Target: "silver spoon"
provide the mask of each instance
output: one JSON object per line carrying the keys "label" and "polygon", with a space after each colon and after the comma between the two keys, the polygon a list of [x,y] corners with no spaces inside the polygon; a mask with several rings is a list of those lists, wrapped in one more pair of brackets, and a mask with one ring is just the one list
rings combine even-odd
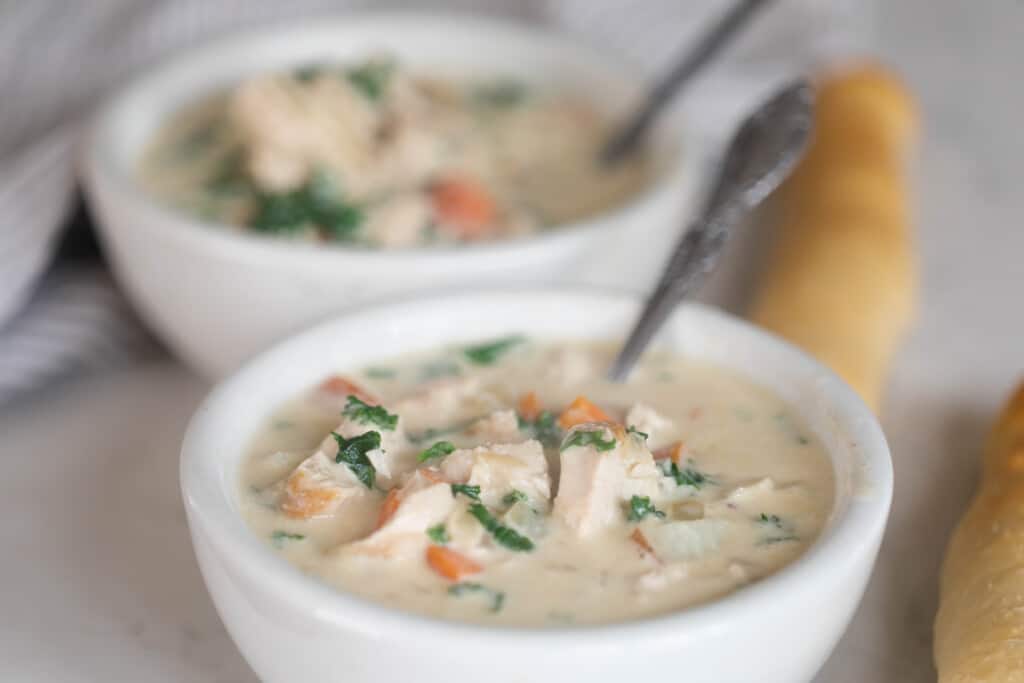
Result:
{"label": "silver spoon", "polygon": [[636,149],[657,116],[682,88],[756,15],[757,11],[769,4],[773,0],[738,0],[702,35],[694,47],[683,55],[664,76],[655,83],[639,109],[629,117],[623,125],[617,129],[601,151],[600,160],[607,165],[612,165],[625,158]]}
{"label": "silver spoon", "polygon": [[789,175],[802,153],[810,136],[813,111],[813,88],[806,80],[799,80],[778,91],[743,122],[728,147],[714,184],[701,213],[678,242],[655,289],[648,299],[637,322],[608,373],[609,379],[616,382],[625,380],[639,357],[666,318],[680,301],[694,291],[712,268],[732,228],[740,222]]}

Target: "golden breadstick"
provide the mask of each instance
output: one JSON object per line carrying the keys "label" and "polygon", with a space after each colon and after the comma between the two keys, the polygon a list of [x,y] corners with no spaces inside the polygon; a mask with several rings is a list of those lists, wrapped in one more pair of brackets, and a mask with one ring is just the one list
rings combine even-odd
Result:
{"label": "golden breadstick", "polygon": [[906,159],[917,126],[915,105],[903,86],[881,67],[864,66],[828,76],[819,84],[813,140],[804,159],[777,195],[778,237],[752,308],[753,321],[800,346],[839,373],[877,411],[888,362],[912,315],[915,277]]}
{"label": "golden breadstick", "polygon": [[1023,383],[1011,399],[992,431],[985,451],[981,483],[972,504],[954,532],[948,548],[942,572],[939,611],[936,619],[934,653],[940,683],[1019,683],[1024,681],[1024,387]]}

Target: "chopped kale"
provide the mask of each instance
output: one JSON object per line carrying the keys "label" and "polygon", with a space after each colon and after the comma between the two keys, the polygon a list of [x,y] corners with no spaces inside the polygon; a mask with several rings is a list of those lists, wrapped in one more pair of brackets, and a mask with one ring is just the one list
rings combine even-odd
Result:
{"label": "chopped kale", "polygon": [[282,548],[287,541],[297,541],[302,540],[306,537],[301,534],[295,534],[276,529],[270,536],[273,545],[277,548]]}
{"label": "chopped kale", "polygon": [[527,90],[523,83],[509,79],[503,79],[492,82],[478,85],[472,90],[472,97],[475,102],[481,105],[494,108],[508,108],[518,105],[526,98]]}
{"label": "chopped kale", "polygon": [[648,433],[640,431],[633,425],[628,425],[626,432],[628,434],[634,434],[643,438],[644,441],[647,441],[649,437]]}
{"label": "chopped kale", "polygon": [[427,534],[431,541],[437,544],[442,545],[448,543],[450,539],[444,523],[440,523],[427,529]]}
{"label": "chopped kale", "polygon": [[293,78],[300,82],[307,83],[312,81],[321,76],[326,70],[323,64],[309,64],[296,68],[292,73]]}
{"label": "chopped kale", "polygon": [[756,545],[773,545],[779,543],[794,541],[798,541],[799,537],[795,535],[789,534],[787,535],[770,537],[762,539]]}
{"label": "chopped kale", "polygon": [[453,497],[460,493],[474,500],[479,500],[480,486],[464,484],[451,484],[451,488]]}
{"label": "chopped kale", "polygon": [[344,201],[331,176],[325,172],[313,173],[303,186],[290,191],[278,193],[259,193],[256,198],[256,210],[250,222],[251,227],[258,231],[270,233],[291,233],[307,227],[317,226],[335,240],[344,241],[352,239],[355,232],[362,223],[364,217],[361,209]]}
{"label": "chopped kale", "polygon": [[661,462],[661,469],[664,475],[672,477],[678,486],[688,486],[698,489],[707,484],[714,484],[715,482],[713,478],[695,468],[691,459],[685,468],[680,469],[677,463],[669,459]]}
{"label": "chopped kale", "polygon": [[629,521],[640,521],[649,515],[653,515],[658,518],[664,518],[666,514],[662,511],[657,509],[652,503],[649,497],[633,495],[630,500],[628,518]]}
{"label": "chopped kale", "polygon": [[513,489],[510,493],[506,494],[502,499],[502,503],[508,506],[514,505],[517,502],[528,502],[528,498],[525,493],[517,489]]}
{"label": "chopped kale", "polygon": [[374,425],[385,431],[392,431],[397,427],[398,415],[388,413],[386,409],[381,406],[371,406],[354,395],[349,395],[345,406],[343,410],[342,415],[362,424]]}
{"label": "chopped kale", "polygon": [[603,428],[590,431],[584,430],[578,430],[572,433],[562,444],[561,449],[563,451],[575,446],[593,446],[599,451],[607,451],[613,449],[617,443],[614,437],[607,440],[603,439],[604,432]]}
{"label": "chopped kale", "polygon": [[388,60],[378,60],[368,61],[360,65],[347,70],[346,75],[353,87],[371,101],[379,100],[383,95],[395,69],[394,63]]}
{"label": "chopped kale", "polygon": [[463,355],[471,362],[477,365],[491,365],[498,361],[500,357],[512,348],[517,345],[525,342],[525,338],[518,335],[514,335],[486,343],[470,346],[463,349]]}
{"label": "chopped kale", "polygon": [[420,382],[448,376],[457,376],[461,374],[461,369],[459,365],[451,360],[443,359],[440,359],[426,363],[420,367]]}
{"label": "chopped kale", "polygon": [[453,585],[448,588],[448,594],[459,597],[469,594],[483,594],[489,596],[491,600],[490,610],[493,612],[498,612],[502,609],[505,599],[505,593],[491,589],[481,584],[473,582],[462,582]]}
{"label": "chopped kale", "polygon": [[512,529],[503,525],[480,503],[476,502],[469,505],[469,511],[493,537],[496,542],[514,551],[521,552],[533,550],[534,545],[531,540]]}
{"label": "chopped kale", "polygon": [[332,435],[338,443],[339,449],[335,459],[336,463],[345,463],[361,483],[371,490],[374,486],[376,471],[366,454],[370,451],[379,448],[381,443],[380,433],[376,431],[369,431],[349,439],[348,439],[332,431]]}
{"label": "chopped kale", "polygon": [[520,429],[532,432],[534,437],[547,447],[554,448],[560,444],[563,436],[563,433],[557,422],[555,415],[549,411],[542,411],[533,422],[518,417]]}
{"label": "chopped kale", "polygon": [[455,450],[455,446],[450,441],[438,441],[431,446],[420,453],[417,458],[419,462],[425,462],[430,460],[447,456]]}

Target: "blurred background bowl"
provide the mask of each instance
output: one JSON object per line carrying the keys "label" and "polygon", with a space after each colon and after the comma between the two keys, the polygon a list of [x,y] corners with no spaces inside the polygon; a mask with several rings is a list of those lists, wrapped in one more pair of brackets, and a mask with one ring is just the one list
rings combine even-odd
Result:
{"label": "blurred background bowl", "polygon": [[182,106],[255,74],[321,61],[340,62],[385,52],[418,69],[450,77],[498,75],[518,79],[529,85],[566,90],[584,96],[610,116],[621,114],[642,95],[645,81],[638,70],[551,31],[508,22],[435,12],[353,15],[226,38],[190,52],[146,74],[125,88],[98,112],[85,147],[83,163],[86,191],[115,274],[148,324],[177,355],[208,378],[221,377],[256,352],[290,332],[342,310],[385,296],[429,289],[461,289],[525,283],[571,283],[638,288],[648,287],[692,200],[702,151],[677,112],[666,115],[650,137],[655,174],[648,187],[622,207],[574,224],[555,226],[536,237],[457,247],[386,250],[297,243],[225,229],[168,207],[145,192],[137,178],[137,164],[144,148],[167,117]]}

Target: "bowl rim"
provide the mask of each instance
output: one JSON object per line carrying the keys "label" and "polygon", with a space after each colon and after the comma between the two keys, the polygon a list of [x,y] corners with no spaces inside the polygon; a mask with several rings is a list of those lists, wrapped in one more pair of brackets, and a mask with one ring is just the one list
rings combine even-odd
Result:
{"label": "bowl rim", "polygon": [[754,611],[779,609],[780,597],[809,592],[829,573],[860,561],[872,566],[888,517],[893,491],[893,468],[888,445],[875,415],[843,380],[800,349],[744,320],[701,304],[687,303],[676,308],[671,317],[709,325],[747,339],[767,353],[785,356],[800,373],[814,374],[816,386],[828,395],[844,430],[857,442],[861,461],[855,470],[871,472],[869,495],[849,494],[843,514],[835,517],[838,496],[834,502],[830,522],[803,554],[774,573],[721,597],[675,611],[627,621],[598,624],[551,626],[495,626],[451,620],[403,611],[342,590],[304,573],[274,552],[254,534],[214,481],[218,457],[202,453],[203,430],[216,429],[206,423],[219,405],[247,392],[245,387],[269,365],[279,364],[358,321],[361,316],[386,314],[426,302],[436,305],[458,302],[480,307],[511,301],[538,301],[555,297],[592,306],[627,305],[639,309],[640,299],[635,294],[563,286],[507,288],[482,292],[403,297],[355,309],[292,336],[260,354],[211,390],[191,419],[182,446],[180,466],[181,490],[192,535],[200,534],[233,557],[244,559],[247,574],[269,594],[286,597],[288,603],[341,630],[372,630],[377,636],[415,632],[420,646],[451,644],[455,638],[484,645],[509,645],[541,649],[553,646],[582,647],[619,647],[636,639],[652,644],[719,632]]}
{"label": "bowl rim", "polygon": [[[549,25],[531,24],[511,18],[449,10],[427,11],[411,9],[379,10],[364,9],[328,13],[320,17],[232,31],[177,52],[141,72],[115,91],[91,116],[78,154],[87,195],[93,196],[101,184],[115,191],[119,199],[158,219],[151,223],[181,232],[180,238],[204,241],[212,248],[245,250],[252,257],[289,255],[320,258],[352,258],[400,265],[412,259],[443,264],[457,261],[506,259],[555,247],[558,243],[587,240],[591,235],[612,232],[618,224],[638,216],[650,205],[665,203],[672,194],[691,192],[706,155],[693,131],[686,125],[678,106],[665,111],[657,136],[672,140],[677,147],[642,190],[621,203],[592,216],[547,227],[537,234],[477,243],[386,248],[330,242],[314,243],[263,235],[225,223],[204,220],[169,206],[143,187],[132,168],[121,165],[103,150],[103,141],[114,117],[137,98],[137,93],[167,81],[182,66],[204,58],[216,61],[217,51],[279,40],[282,34],[333,31],[347,32],[360,30],[361,26],[389,22],[433,31],[455,20],[476,30],[549,45],[557,49],[570,50],[586,62],[612,70],[624,86],[648,80],[640,69],[622,56],[579,39]],[[174,109],[157,107],[157,120],[166,121]],[[136,148],[131,156],[136,161],[141,150]],[[287,59],[281,59],[281,67],[290,63]]]}

